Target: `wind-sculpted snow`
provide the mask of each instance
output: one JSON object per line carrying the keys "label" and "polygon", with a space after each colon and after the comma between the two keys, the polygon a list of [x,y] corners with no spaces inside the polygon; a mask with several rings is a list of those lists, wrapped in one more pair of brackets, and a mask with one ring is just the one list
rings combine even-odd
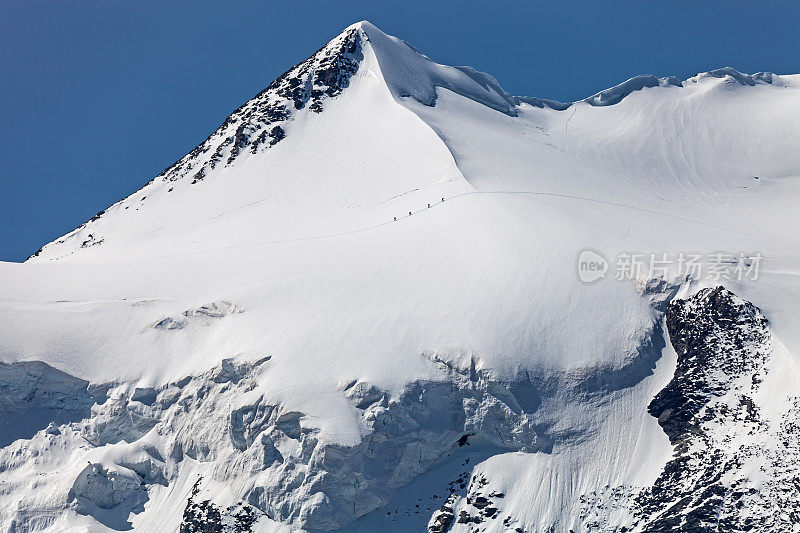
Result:
{"label": "wind-sculpted snow", "polygon": [[675,87],[682,87],[682,82],[673,76],[662,78],[658,78],[651,75],[641,75],[630,79],[616,86],[600,92],[584,100],[594,106],[606,106],[618,104],[623,99],[635,91],[639,91],[645,88],[674,86]]}
{"label": "wind-sculpted snow", "polygon": [[[269,356],[251,363],[228,360],[206,373],[154,388],[133,388],[123,385],[110,385],[107,399],[94,405],[84,420],[60,426],[56,431],[44,431],[1,452],[2,468],[13,497],[37,496],[43,487],[27,486],[31,473],[51,481],[56,501],[62,501],[64,511],[47,511],[54,521],[67,511],[90,516],[113,529],[125,529],[153,498],[161,497],[158,489],[184,483],[191,472],[201,472],[189,494],[171,494],[172,505],[184,504],[182,531],[197,531],[236,522],[236,516],[266,519],[312,529],[334,530],[389,503],[391,494],[427,472],[450,453],[476,442],[500,452],[550,453],[555,441],[577,437],[586,427],[551,429],[559,414],[541,411],[543,405],[570,388],[576,395],[589,395],[600,401],[602,395],[595,383],[618,382],[618,376],[564,376],[556,378],[523,373],[511,382],[498,381],[472,363],[465,366],[434,354],[425,354],[449,376],[445,380],[411,382],[398,397],[364,381],[342,382],[340,389],[362,421],[364,431],[360,443],[352,447],[325,441],[317,430],[304,424],[305,414],[266,402],[255,387],[260,375],[272,371]],[[497,512],[489,503],[503,495],[471,494],[486,485],[473,480],[463,505],[475,507],[475,517],[462,508],[454,523],[471,524],[496,518]],[[33,525],[40,517],[9,511],[0,514],[2,524]],[[223,483],[235,498],[219,503],[204,483]],[[46,468],[68,452],[72,478]]]}
{"label": "wind-sculpted snow", "polygon": [[530,97],[520,96],[522,97],[517,97],[519,101],[542,109],[548,108],[560,111],[568,109],[572,104],[570,103],[566,103],[550,99],[544,99],[536,97]]}
{"label": "wind-sculpted snow", "polygon": [[173,330],[182,329],[187,326],[190,322],[205,321],[221,318],[229,315],[233,315],[243,313],[244,311],[231,302],[225,301],[213,302],[206,304],[194,309],[189,309],[185,311],[179,316],[162,318],[153,324],[144,329],[145,331],[150,329],[165,330]]}
{"label": "wind-sculpted snow", "polygon": [[759,72],[752,75],[740,72],[732,67],[725,67],[698,74],[689,80],[706,77],[721,78],[729,78],[741,85],[746,86],[754,86],[760,83],[767,84],[773,84],[779,77],[771,72]]}
{"label": "wind-sculpted snow", "polygon": [[93,516],[101,523],[115,529],[128,529],[127,519],[128,514],[141,512],[148,499],[144,478],[134,470],[118,464],[113,465],[109,468],[89,462],[75,480],[67,496],[67,504],[78,513]]}
{"label": "wind-sculpted snow", "polygon": [[503,113],[514,116],[516,111],[517,100],[502,89],[496,79],[471,67],[452,67],[435,63],[404,41],[385,34],[366,21],[362,25],[371,45],[375,50],[380,70],[392,94],[399,98],[411,98],[427,106],[435,106],[437,99],[437,88],[444,88]]}
{"label": "wind-sculpted snow", "polygon": [[648,88],[663,87],[674,87],[683,88],[685,83],[695,82],[700,79],[709,78],[730,79],[742,86],[754,86],[759,83],[772,84],[777,76],[770,72],[760,72],[753,75],[742,73],[731,67],[726,67],[699,74],[683,82],[674,76],[670,76],[659,78],[652,75],[642,75],[636,76],[616,86],[604,90],[582,101],[594,106],[606,106],[615,105],[634,92]]}

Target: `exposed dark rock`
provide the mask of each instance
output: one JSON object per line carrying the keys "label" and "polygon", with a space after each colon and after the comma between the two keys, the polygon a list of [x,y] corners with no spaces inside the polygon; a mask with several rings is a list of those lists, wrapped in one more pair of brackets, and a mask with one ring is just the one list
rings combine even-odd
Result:
{"label": "exposed dark rock", "polygon": [[457,499],[456,495],[450,495],[443,506],[434,513],[428,526],[429,533],[444,533],[448,531],[452,525],[455,518],[453,506]]}
{"label": "exposed dark rock", "polygon": [[102,244],[104,241],[104,239],[97,239],[94,235],[90,233],[87,237],[81,244],[81,248],[87,248],[93,246]]}
{"label": "exposed dark rock", "polygon": [[[666,310],[666,326],[678,359],[674,376],[650,403],[648,410],[658,421],[674,447],[674,453],[652,486],[644,489],[627,486],[607,487],[580,496],[580,519],[584,529],[592,531],[690,532],[785,532],[800,528],[800,477],[795,466],[800,460],[800,445],[797,438],[799,399],[795,399],[795,408],[781,414],[779,429],[774,426],[775,419],[763,417],[754,398],[767,373],[767,364],[772,348],[772,337],[767,319],[758,308],[722,287],[702,290],[686,300],[672,300]],[[632,514],[632,523],[617,526],[608,521],[622,510]]]}
{"label": "exposed dark rock", "polygon": [[[307,108],[316,113],[322,112],[324,99],[337,96],[348,86],[363,59],[361,37],[355,28],[338,37],[311,56],[276,79],[252,99],[229,115],[216,131],[187,155],[163,171],[156,179],[172,181],[182,178],[191,170],[200,167],[194,173],[192,183],[196,183],[204,177],[206,169],[214,169],[225,157],[225,164],[230,166],[246,149],[255,154],[263,147],[272,147],[286,137],[286,131],[281,125],[292,118],[294,112]],[[204,161],[201,156],[213,150],[211,157]]]}
{"label": "exposed dark rock", "polygon": [[[433,515],[429,524],[429,531],[445,532],[452,525],[453,509],[460,507],[456,524],[480,524],[497,519],[501,516],[499,501],[506,495],[496,492],[487,492],[486,488],[489,482],[485,474],[479,473],[472,477],[465,497],[459,499],[456,494],[451,494],[444,506]],[[503,520],[503,524],[507,529],[511,529],[511,525],[517,521],[508,514]],[[446,518],[452,519],[446,527],[439,527],[439,523],[443,523]],[[467,487],[463,483],[460,488]],[[456,482],[460,482],[461,478]]]}
{"label": "exposed dark rock", "polygon": [[[767,320],[758,308],[721,287],[702,290],[687,300],[674,300],[667,309],[666,320],[671,342],[677,354],[677,365],[673,380],[651,401],[648,411],[655,416],[675,447],[675,456],[667,463],[655,484],[637,498],[638,525],[644,532],[685,531],[787,531],[799,522],[796,508],[779,517],[772,511],[776,492],[790,491],[794,481],[780,480],[770,489],[765,487],[760,497],[752,497],[745,475],[737,474],[745,457],[760,463],[765,472],[792,460],[785,450],[779,452],[776,464],[769,465],[770,451],[759,447],[758,442],[766,437],[769,430],[752,398],[765,374],[771,339]],[[736,435],[754,435],[753,444],[731,444]]]}
{"label": "exposed dark rock", "polygon": [[678,356],[678,363],[673,379],[654,399],[648,408],[649,413],[656,417],[674,445],[700,430],[698,415],[711,400],[722,395],[730,389],[733,378],[747,374],[757,378],[767,357],[767,342],[769,338],[766,319],[760,311],[751,304],[734,297],[730,292],[721,287],[700,292],[690,300],[675,300],[667,310],[666,320],[671,342]]}
{"label": "exposed dark rock", "polygon": [[183,519],[179,529],[180,533],[245,533],[253,531],[253,527],[258,519],[258,515],[248,504],[242,503],[222,509],[209,500],[196,501],[200,491],[199,487],[202,477],[194,485],[183,514]]}

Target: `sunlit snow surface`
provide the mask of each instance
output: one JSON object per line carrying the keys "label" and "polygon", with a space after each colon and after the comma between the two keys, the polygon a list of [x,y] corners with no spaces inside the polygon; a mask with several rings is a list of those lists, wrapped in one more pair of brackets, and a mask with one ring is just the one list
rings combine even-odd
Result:
{"label": "sunlit snow surface", "polygon": [[[535,417],[553,446],[517,453],[476,442],[475,451],[453,450],[439,464],[389,495],[389,504],[348,527],[425,528],[431,513],[422,518],[409,502],[441,484],[469,455],[476,472],[487,472],[518,527],[573,526],[580,495],[606,486],[652,484],[673,450],[646,406],[671,378],[676,359],[669,345],[651,347],[652,361],[641,362],[641,346],[662,333],[661,312],[644,284],[607,278],[588,285],[578,280],[577,257],[589,248],[612,260],[620,253],[739,252],[764,256],[758,280],[721,283],[762,309],[785,350],[773,398],[785,398],[798,385],[793,373],[800,351],[800,238],[800,80],[799,76],[744,77],[735,71],[701,74],[680,84],[640,79],[559,110],[507,95],[490,76],[436,64],[366,22],[354,26],[364,57],[343,92],[324,100],[322,113],[300,108],[282,126],[287,136],[267,149],[242,152],[229,166],[223,161],[197,181],[193,173],[155,181],[23,264],[0,263],[0,357],[6,362],[37,360],[96,385],[109,383],[122,396],[205,374],[226,358],[242,363],[271,358],[256,369],[251,389],[224,401],[231,410],[258,399],[287,413],[301,413],[300,426],[317,430],[320,442],[356,447],[372,429],[346,393],[346,384],[358,380],[397,398],[412,383],[450,380],[447,369],[472,369],[503,383],[527,374],[555,379],[602,374],[613,382],[602,400],[555,394],[546,397]],[[57,531],[131,527],[154,532],[165,515],[176,529],[194,481],[201,475],[223,506],[242,498],[252,485],[225,481],[244,474],[229,463],[165,457],[171,478],[148,486],[149,499],[105,521],[65,504],[68,492],[87,462],[118,464],[124,441],[92,447],[75,432],[52,438],[40,427],[4,450],[37,449],[40,457],[0,473],[1,499],[0,524],[8,528],[18,509],[53,517],[39,522]],[[693,294],[699,286],[674,280],[655,291],[655,298]],[[162,448],[169,437],[152,430],[135,446]],[[645,368],[630,384],[624,368]],[[22,480],[41,475],[47,486]],[[220,447],[231,438],[219,427]]]}

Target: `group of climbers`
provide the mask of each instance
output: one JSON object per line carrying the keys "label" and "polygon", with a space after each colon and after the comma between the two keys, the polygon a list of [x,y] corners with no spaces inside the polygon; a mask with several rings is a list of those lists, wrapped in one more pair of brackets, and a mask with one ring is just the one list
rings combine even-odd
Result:
{"label": "group of climbers", "polygon": [[[408,216],[412,216],[413,212],[412,211],[408,211]],[[427,208],[431,208],[431,205],[433,204],[428,203],[427,206]],[[442,204],[445,200],[445,199],[443,196],[441,199]],[[397,221],[397,217],[393,217],[394,222],[395,221]]]}

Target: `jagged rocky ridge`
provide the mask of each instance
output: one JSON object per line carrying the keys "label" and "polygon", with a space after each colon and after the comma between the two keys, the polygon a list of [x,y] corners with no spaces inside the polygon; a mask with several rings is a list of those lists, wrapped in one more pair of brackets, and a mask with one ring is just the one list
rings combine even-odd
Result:
{"label": "jagged rocky ridge", "polygon": [[[690,299],[674,301],[667,312],[667,324],[672,344],[678,355],[678,365],[673,379],[654,399],[649,408],[675,447],[675,454],[653,486],[637,499],[637,514],[642,517],[641,530],[649,532],[674,531],[791,531],[800,524],[800,475],[794,467],[800,458],[796,430],[798,420],[796,408],[785,413],[779,425],[772,425],[762,415],[754,398],[767,372],[772,340],[767,320],[759,309],[721,287],[700,291]],[[763,475],[763,484],[757,481]]]}
{"label": "jagged rocky ridge", "polygon": [[324,99],[338,95],[348,84],[363,58],[361,51],[361,36],[353,27],[340,35],[314,54],[277,78],[252,99],[229,115],[220,127],[202,143],[154,179],[165,181],[173,181],[189,175],[193,183],[202,180],[208,171],[216,168],[219,164],[230,165],[245,151],[254,153],[275,145],[286,136],[285,123],[292,118],[294,112],[306,108],[317,113],[322,112]]}
{"label": "jagged rocky ridge", "polygon": [[229,116],[217,130],[206,140],[156,178],[166,181],[174,181],[190,174],[194,183],[202,179],[208,170],[216,168],[218,164],[230,165],[246,150],[252,153],[274,146],[287,135],[283,126],[292,116],[295,111],[305,108],[317,113],[322,112],[324,98],[338,95],[349,83],[350,78],[356,71],[362,58],[360,33],[354,28],[343,33],[311,56],[276,79],[265,89]]}
{"label": "jagged rocky ridge", "polygon": [[[282,74],[257,95],[232,113],[207,139],[169,167],[133,195],[141,194],[152,182],[172,182],[186,178],[191,179],[191,184],[196,184],[204,179],[210,171],[220,166],[229,166],[245,152],[254,154],[273,146],[285,138],[287,123],[297,111],[306,108],[315,113],[323,112],[325,98],[338,96],[349,84],[350,78],[355,74],[363,57],[361,33],[354,27],[342,33],[311,56]],[[99,219],[105,214],[104,210],[99,212],[88,221],[57,241],[59,245],[78,230]],[[101,244],[104,240],[91,234],[80,244],[82,248]],[[37,257],[43,248],[28,257]]]}
{"label": "jagged rocky ridge", "polygon": [[[800,476],[796,468],[800,455],[798,439],[800,397],[792,398],[791,407],[771,420],[764,416],[755,398],[766,375],[773,347],[768,321],[757,307],[720,286],[712,289],[703,289],[690,298],[673,300],[667,309],[666,322],[671,342],[678,356],[677,366],[673,379],[656,396],[648,407],[648,412],[656,418],[674,446],[674,454],[653,486],[642,489],[634,487],[606,487],[582,496],[582,522],[587,531],[662,533],[676,531],[780,532],[797,530],[800,526]],[[609,512],[621,508],[630,509],[631,521],[622,527],[608,524]]]}

